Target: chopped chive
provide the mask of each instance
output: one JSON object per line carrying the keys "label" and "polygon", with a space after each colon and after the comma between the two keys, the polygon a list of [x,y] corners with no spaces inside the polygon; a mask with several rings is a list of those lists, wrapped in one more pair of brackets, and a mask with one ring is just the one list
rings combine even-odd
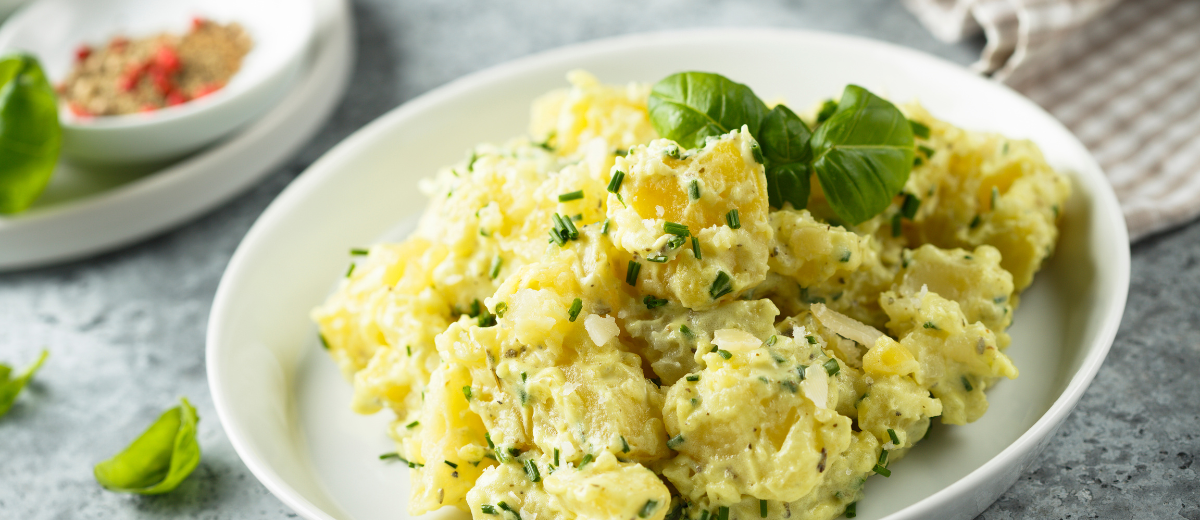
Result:
{"label": "chopped chive", "polygon": [[366,249],[356,248],[350,250],[350,254],[353,256],[361,256],[366,255],[370,252]]}
{"label": "chopped chive", "polygon": [[626,284],[636,287],[638,275],[642,265],[636,261],[630,260],[628,264],[626,279]]}
{"label": "chopped chive", "polygon": [[677,145],[670,145],[664,149],[664,154],[669,157],[678,160],[681,158],[681,151]]}
{"label": "chopped chive", "polygon": [[465,398],[468,402],[472,400],[473,392],[472,387],[468,386],[462,386],[462,392]]}
{"label": "chopped chive", "polygon": [[688,226],[682,224],[671,222],[664,222],[663,228],[664,232],[681,237],[687,237],[690,233]]}
{"label": "chopped chive", "polygon": [[728,520],[729,514],[729,508],[726,506],[721,506],[718,510],[718,520]]}
{"label": "chopped chive", "polygon": [[714,345],[710,351],[710,353],[716,353],[719,349],[719,347]]}
{"label": "chopped chive", "polygon": [[559,458],[560,452],[558,448],[555,448],[553,452],[553,458],[555,466],[556,466],[560,465]]}
{"label": "chopped chive", "polygon": [[400,456],[398,452],[392,452],[386,453],[379,455],[379,460],[385,460],[394,459],[399,460],[404,463],[409,464],[407,460]]}
{"label": "chopped chive", "polygon": [[815,344],[818,342],[817,341],[815,337],[811,335],[806,335],[806,339],[809,344]]}
{"label": "chopped chive", "polygon": [[732,353],[728,351],[719,349],[720,350],[717,350],[718,355],[727,360],[728,360],[732,358]]}
{"label": "chopped chive", "polygon": [[350,278],[354,271],[357,264],[351,263],[348,268],[345,274],[345,278]]}
{"label": "chopped chive", "polygon": [[667,305],[670,302],[666,299],[657,298],[651,295],[648,295],[643,298],[643,302],[648,309],[653,309]]}
{"label": "chopped chive", "polygon": [[493,515],[497,515],[495,507],[489,504],[482,504],[480,508],[484,514]]}
{"label": "chopped chive", "polygon": [[889,428],[887,431],[893,445],[900,446],[900,442],[896,433],[893,429]]}
{"label": "chopped chive", "polygon": [[767,346],[772,346],[776,344],[778,340],[778,336],[777,335],[774,335],[770,336],[766,342],[765,342]]}
{"label": "chopped chive", "polygon": [[981,216],[976,214],[970,223],[969,226],[970,229],[974,229],[978,227],[981,223]]}
{"label": "chopped chive", "polygon": [[688,195],[690,199],[694,201],[700,199],[700,188],[698,180],[694,179],[689,183]]}
{"label": "chopped chive", "polygon": [[758,164],[764,164],[763,156],[761,148],[757,141],[751,141],[751,147],[752,155],[755,160]]}
{"label": "chopped chive", "polygon": [[606,218],[603,223],[600,232],[602,235],[606,235],[608,233],[610,225],[610,219]]}
{"label": "chopped chive", "polygon": [[469,307],[469,312],[468,316],[473,318],[479,316],[481,312],[481,305],[479,299],[474,299],[471,303]]}
{"label": "chopped chive", "polygon": [[923,158],[919,156],[915,156],[913,162],[913,166],[916,167],[920,166],[924,164],[924,162]]}
{"label": "chopped chive", "polygon": [[738,209],[734,208],[729,211],[726,216],[726,220],[728,225],[731,229],[740,229],[741,226]]}
{"label": "chopped chive", "polygon": [[765,519],[768,515],[768,504],[767,500],[760,500],[759,509],[760,517]]}
{"label": "chopped chive", "polygon": [[519,448],[513,447],[512,447],[508,449],[509,454],[513,457],[519,457],[522,452]]}
{"label": "chopped chive", "polygon": [[997,304],[1001,304],[1005,302],[1007,300],[1007,296],[1002,295],[997,297],[993,298],[993,302]]}
{"label": "chopped chive", "polygon": [[893,237],[897,237],[901,236],[902,232],[902,216],[899,212],[893,215],[891,223],[891,231]]}
{"label": "chopped chive", "polygon": [[585,454],[581,461],[581,462],[577,469],[582,470],[584,466],[593,461],[594,457],[591,453]]}
{"label": "chopped chive", "polygon": [[935,323],[931,321],[928,321],[923,324],[923,328],[927,329],[940,330]]}
{"label": "chopped chive", "polygon": [[616,194],[619,190],[625,176],[625,173],[619,170],[617,170],[613,175],[607,187],[608,192]]}
{"label": "chopped chive", "polygon": [[849,250],[845,250],[842,254],[839,259],[839,261],[843,263],[848,262],[851,258],[853,253]]}
{"label": "chopped chive", "polygon": [[797,372],[801,381],[806,380],[806,371],[809,366],[801,364],[797,368]]}
{"label": "chopped chive", "polygon": [[671,449],[675,450],[685,442],[685,440],[681,433],[672,438],[667,441],[667,446]]}
{"label": "chopped chive", "polygon": [[1007,155],[1009,151],[1009,144],[1006,140],[1003,144],[1002,149],[1002,155]]}
{"label": "chopped chive", "polygon": [[910,125],[912,129],[913,134],[917,137],[924,139],[928,139],[930,136],[930,128],[926,125],[919,122],[910,120]]}
{"label": "chopped chive", "polygon": [[667,244],[668,248],[672,250],[678,249],[688,240],[684,237],[678,236],[673,236],[668,239]]}
{"label": "chopped chive", "polygon": [[521,372],[521,374],[520,374],[522,382],[528,381],[527,380],[527,372]]}
{"label": "chopped chive", "polygon": [[453,468],[457,469],[458,468],[458,464],[451,462],[447,460],[444,460],[443,462],[450,467]]}
{"label": "chopped chive", "polygon": [[711,286],[709,291],[711,298],[715,300],[733,291],[730,275],[723,271],[719,271]]}
{"label": "chopped chive", "polygon": [[503,318],[506,312],[507,308],[507,303],[503,301],[496,304],[496,317]]}
{"label": "chopped chive", "polygon": [[966,376],[962,376],[961,379],[962,382],[964,387],[965,387],[966,391],[970,392],[974,389],[968,378]]}
{"label": "chopped chive", "polygon": [[694,339],[694,332],[685,324],[680,325],[680,330],[683,335],[689,339]]}
{"label": "chopped chive", "polygon": [[638,514],[640,518],[648,518],[655,509],[657,509],[658,504],[656,500],[649,500],[643,505]]}
{"label": "chopped chive", "polygon": [[477,325],[482,328],[485,328],[497,325],[496,316],[486,312],[485,312],[477,318]]}
{"label": "chopped chive", "polygon": [[577,318],[582,309],[582,300],[579,298],[575,298],[572,303],[569,309],[568,308],[569,321],[572,322],[576,321]]}
{"label": "chopped chive", "polygon": [[620,436],[620,438],[622,446],[622,451],[623,453],[627,453],[630,451],[630,447],[626,440],[623,436]]}
{"label": "chopped chive", "polygon": [[535,483],[541,480],[540,472],[536,464],[532,459],[529,459],[524,462],[525,471],[530,481]]}
{"label": "chopped chive", "polygon": [[406,429],[410,429],[414,428],[419,425],[419,421],[414,421],[406,425]]}
{"label": "chopped chive", "polygon": [[693,382],[699,381],[701,375],[697,374],[690,374],[685,377],[686,381]]}
{"label": "chopped chive", "polygon": [[907,219],[912,220],[917,213],[921,204],[921,200],[914,195],[906,193],[901,209],[901,214]]}
{"label": "chopped chive", "polygon": [[700,520],[708,520],[710,515],[710,512],[706,510],[702,510],[700,518]]}
{"label": "chopped chive", "polygon": [[493,442],[490,437],[490,432],[485,432],[485,439],[488,444],[489,449],[495,449],[495,446]]}
{"label": "chopped chive", "polygon": [[823,366],[829,376],[833,376],[839,373],[840,367],[836,358],[831,358],[823,364]]}
{"label": "chopped chive", "polygon": [[498,277],[501,268],[503,263],[503,259],[500,255],[496,255],[493,259],[489,270],[490,278],[494,280]]}
{"label": "chopped chive", "polygon": [[693,236],[691,240],[692,242],[692,246],[695,259],[702,259],[702,255],[700,247],[700,243],[697,236]]}
{"label": "chopped chive", "polygon": [[852,502],[845,508],[844,515],[847,518],[855,518],[857,513],[856,512],[856,508],[857,502]]}
{"label": "chopped chive", "polygon": [[327,340],[323,334],[318,334],[318,337],[320,342],[322,346],[325,350],[330,350],[330,346]]}
{"label": "chopped chive", "polygon": [[998,206],[1000,195],[998,188],[999,187],[993,186],[991,193],[991,208],[994,212]]}
{"label": "chopped chive", "polygon": [[646,258],[647,261],[655,263],[665,263],[670,259],[665,255],[653,255]]}
{"label": "chopped chive", "polygon": [[917,147],[919,151],[921,151],[926,157],[926,158],[930,159],[935,155],[935,150],[927,146],[923,145],[918,145]]}
{"label": "chopped chive", "polygon": [[578,190],[571,192],[565,193],[558,195],[558,201],[561,203],[582,199],[584,198],[584,194],[583,190]]}

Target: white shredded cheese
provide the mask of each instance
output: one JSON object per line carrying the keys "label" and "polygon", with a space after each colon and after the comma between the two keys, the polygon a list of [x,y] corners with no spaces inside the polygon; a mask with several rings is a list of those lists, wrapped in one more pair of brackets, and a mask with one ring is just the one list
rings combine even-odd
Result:
{"label": "white shredded cheese", "polygon": [[712,342],[720,348],[729,351],[739,351],[744,352],[752,350],[762,345],[762,341],[747,332],[736,329],[722,329],[714,332]]}
{"label": "white shredded cheese", "polygon": [[594,343],[599,346],[603,346],[609,341],[620,334],[620,329],[615,320],[612,316],[600,316],[593,314],[589,314],[584,321],[584,325],[585,329]]}
{"label": "white shredded cheese", "polygon": [[868,347],[873,346],[878,338],[884,334],[870,326],[827,308],[824,304],[816,303],[811,306],[813,315],[823,325],[841,336]]}

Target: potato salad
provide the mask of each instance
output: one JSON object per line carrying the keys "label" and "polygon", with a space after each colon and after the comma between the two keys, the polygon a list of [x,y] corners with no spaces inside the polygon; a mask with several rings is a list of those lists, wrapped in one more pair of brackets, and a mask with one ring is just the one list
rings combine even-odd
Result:
{"label": "potato salad", "polygon": [[[753,106],[745,124],[724,125],[719,117],[686,139],[665,136],[657,110],[669,110],[647,84],[606,85],[584,72],[572,72],[566,89],[550,92],[533,102],[529,134],[501,144],[480,144],[421,184],[430,202],[411,237],[356,252],[348,279],[312,314],[324,344],[354,387],[353,410],[366,414],[390,410],[397,460],[411,468],[410,515],[454,506],[478,519],[830,519],[853,511],[870,476],[904,478],[902,469],[888,469],[929,432],[932,418],[950,426],[973,422],[988,410],[987,390],[1002,379],[1016,379],[1019,370],[1005,354],[1013,312],[1043,261],[1053,253],[1069,182],[1047,164],[1034,143],[956,128],[913,103],[897,106],[848,88],[842,100],[794,112],[775,104],[792,138],[813,129],[808,155],[772,137]],[[903,124],[882,133],[890,156],[840,160],[837,124],[849,105],[897,109]],[[855,222],[833,174],[867,172],[887,159],[905,167],[871,217]]]}

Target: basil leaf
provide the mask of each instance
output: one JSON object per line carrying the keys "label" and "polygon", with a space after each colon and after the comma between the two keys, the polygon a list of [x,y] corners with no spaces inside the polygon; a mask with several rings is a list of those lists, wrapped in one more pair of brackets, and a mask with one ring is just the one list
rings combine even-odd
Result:
{"label": "basil leaf", "polygon": [[45,188],[55,168],[61,147],[61,130],[58,119],[56,96],[36,59],[29,55],[17,54],[0,58],[0,214],[16,213],[27,209]]}
{"label": "basil leaf", "polygon": [[805,209],[810,192],[810,174],[809,165],[812,155],[810,143],[811,132],[801,119],[784,105],[778,105],[765,116],[758,135],[766,162],[766,173],[769,204],[776,208],[783,208],[785,202],[790,202],[795,209]]}
{"label": "basil leaf", "polygon": [[703,146],[706,137],[722,135],[748,124],[751,135],[756,135],[767,111],[765,104],[748,87],[717,74],[700,72],[684,72],[671,75],[655,84],[649,96],[648,107],[651,122],[659,135],[673,140],[687,148],[695,148]]}
{"label": "basil leaf", "polygon": [[195,410],[185,398],[181,398],[180,405],[165,412],[140,436],[122,452],[94,466],[94,475],[98,483],[110,491],[143,494],[160,494],[174,490],[199,464],[201,453],[196,438],[196,427],[198,420]]}
{"label": "basil leaf", "polygon": [[853,225],[867,220],[886,209],[908,179],[914,159],[914,140],[911,126],[903,114],[889,102],[856,85],[847,85],[837,110],[812,136],[811,143],[814,156],[813,168],[832,208],[839,218]]}
{"label": "basil leaf", "polygon": [[9,378],[12,372],[12,368],[4,364],[0,364],[0,417],[4,416],[12,407],[18,395],[35,373],[42,365],[48,356],[48,351],[43,350],[38,360],[31,366],[15,378]]}

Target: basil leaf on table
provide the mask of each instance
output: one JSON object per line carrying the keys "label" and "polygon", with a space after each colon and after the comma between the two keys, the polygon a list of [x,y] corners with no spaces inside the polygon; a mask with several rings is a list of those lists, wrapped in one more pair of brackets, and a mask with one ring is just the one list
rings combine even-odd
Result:
{"label": "basil leaf on table", "polygon": [[810,142],[811,132],[802,120],[793,112],[784,105],[777,105],[765,117],[760,128],[758,136],[766,163],[766,174],[770,207],[783,208],[785,202],[790,202],[795,209],[805,209],[810,193],[810,163],[812,156]]}
{"label": "basil leaf on table", "polygon": [[687,149],[702,147],[706,137],[722,135],[747,124],[752,135],[756,135],[767,112],[766,106],[748,87],[717,74],[700,72],[684,72],[671,75],[655,84],[649,96],[648,107],[651,122],[660,136],[671,139]]}
{"label": "basil leaf on table", "polygon": [[0,214],[13,214],[27,209],[45,188],[55,168],[61,147],[61,130],[58,119],[56,95],[35,58],[24,53],[0,57]]}
{"label": "basil leaf on table", "polygon": [[813,168],[832,208],[839,218],[854,226],[884,211],[908,179],[914,158],[914,140],[911,126],[905,116],[891,103],[856,85],[847,85],[835,113],[812,135]]}
{"label": "basil leaf on table", "polygon": [[12,371],[11,367],[4,364],[0,364],[0,417],[4,416],[12,407],[18,395],[35,373],[42,365],[48,356],[48,351],[43,350],[38,360],[31,366],[15,378],[10,378]]}
{"label": "basil leaf on table", "polygon": [[197,414],[186,398],[181,398],[180,405],[165,412],[147,430],[120,453],[94,466],[94,475],[98,483],[110,491],[144,494],[160,494],[174,490],[193,471],[200,461],[201,453],[196,437]]}

